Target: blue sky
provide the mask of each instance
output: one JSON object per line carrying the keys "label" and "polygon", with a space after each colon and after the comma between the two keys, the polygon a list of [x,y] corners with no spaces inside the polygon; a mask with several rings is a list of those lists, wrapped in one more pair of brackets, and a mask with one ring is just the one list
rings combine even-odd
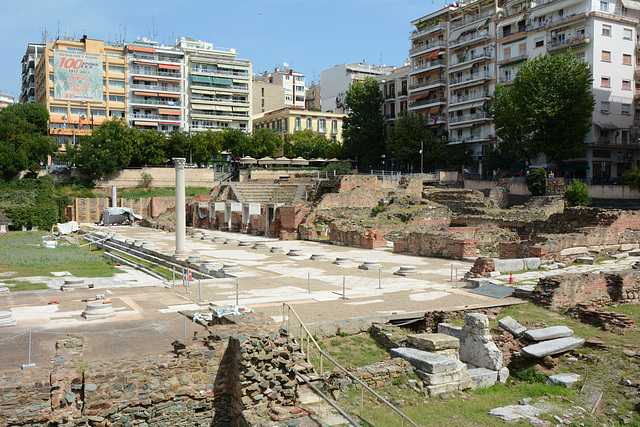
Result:
{"label": "blue sky", "polygon": [[270,70],[286,62],[295,70],[304,73],[307,83],[319,79],[321,71],[338,64],[365,60],[370,63],[401,66],[408,54],[409,46],[410,22],[445,5],[444,0],[322,0],[280,0],[190,1],[140,0],[134,1],[56,0],[0,0],[1,34],[0,91],[19,98],[21,73],[20,62],[29,42],[41,42],[45,28],[49,38],[55,38],[59,34],[80,37],[84,34],[93,39],[134,41],[137,37],[153,37],[154,30],[159,42],[172,45],[176,38],[189,36],[197,40],[205,40],[219,47],[236,48],[239,58],[252,60],[254,73]]}

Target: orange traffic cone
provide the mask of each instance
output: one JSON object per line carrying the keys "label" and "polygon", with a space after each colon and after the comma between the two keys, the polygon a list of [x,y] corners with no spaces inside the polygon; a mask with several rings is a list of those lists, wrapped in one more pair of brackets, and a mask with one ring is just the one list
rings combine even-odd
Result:
{"label": "orange traffic cone", "polygon": [[187,280],[192,281],[193,281],[193,279],[191,271],[189,271],[189,279]]}
{"label": "orange traffic cone", "polygon": [[510,275],[509,284],[513,284],[514,282],[513,274],[511,271]]}

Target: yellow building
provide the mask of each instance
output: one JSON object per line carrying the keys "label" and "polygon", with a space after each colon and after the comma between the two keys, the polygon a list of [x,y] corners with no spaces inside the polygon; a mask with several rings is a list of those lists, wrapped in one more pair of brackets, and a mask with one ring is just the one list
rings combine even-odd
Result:
{"label": "yellow building", "polygon": [[330,140],[342,144],[342,129],[344,114],[306,110],[301,108],[291,107],[288,107],[264,113],[261,117],[253,118],[253,130],[264,128],[272,129],[275,133],[283,138],[285,134],[292,134],[296,132],[309,129],[321,135],[325,136]]}
{"label": "yellow building", "polygon": [[[49,135],[61,144],[68,143],[74,144],[77,136],[92,134],[91,131],[105,120],[112,117],[126,117],[126,55],[123,47],[105,45],[104,41],[89,39],[84,35],[81,39],[69,37],[47,42],[45,50],[36,65],[36,102],[45,105],[50,114]],[[63,69],[76,70],[76,76],[71,85],[72,79],[69,73],[64,83],[71,87],[71,91],[65,94],[60,90],[61,82],[55,81],[56,67]],[[89,88],[94,100],[86,101],[80,95]],[[100,63],[102,68],[102,86],[99,81],[99,69]],[[92,66],[95,70],[87,71]]]}

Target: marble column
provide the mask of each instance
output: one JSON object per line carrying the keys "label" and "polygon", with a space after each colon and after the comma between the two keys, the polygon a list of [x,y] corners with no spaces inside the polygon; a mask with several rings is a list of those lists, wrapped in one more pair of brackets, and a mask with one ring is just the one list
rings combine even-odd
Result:
{"label": "marble column", "polygon": [[186,160],[185,158],[173,158],[176,176],[175,183],[175,245],[176,249],[173,257],[181,257],[186,255],[185,245],[186,235],[186,212],[185,205],[186,201],[185,192],[185,171],[184,171]]}
{"label": "marble column", "polygon": [[112,201],[111,206],[115,208],[116,206],[117,208],[117,188],[116,186],[112,186]]}

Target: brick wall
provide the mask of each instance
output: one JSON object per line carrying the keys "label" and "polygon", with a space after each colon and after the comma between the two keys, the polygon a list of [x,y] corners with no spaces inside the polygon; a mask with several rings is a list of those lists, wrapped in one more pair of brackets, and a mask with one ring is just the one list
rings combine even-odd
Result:
{"label": "brick wall", "polygon": [[398,240],[394,245],[394,252],[403,253],[410,253],[423,256],[430,256],[460,258],[475,257],[477,254],[477,247],[478,241],[473,239],[463,238],[455,233],[455,229],[449,229],[454,232],[432,231],[410,232],[406,237]]}
{"label": "brick wall", "polygon": [[152,197],[151,200],[149,210],[149,214],[152,218],[156,218],[161,214],[169,210],[175,210],[175,197]]}

